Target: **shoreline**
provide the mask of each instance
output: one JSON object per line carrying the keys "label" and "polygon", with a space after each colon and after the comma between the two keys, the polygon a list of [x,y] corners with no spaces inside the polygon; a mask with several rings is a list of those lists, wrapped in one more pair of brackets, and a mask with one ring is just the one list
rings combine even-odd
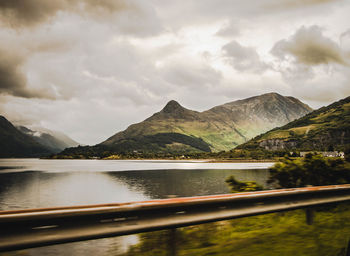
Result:
{"label": "shoreline", "polygon": [[264,159],[260,160],[252,159],[233,159],[225,160],[213,159],[215,160],[210,160],[207,162],[212,163],[264,163],[268,162],[275,163],[279,161],[275,159]]}
{"label": "shoreline", "polygon": [[132,161],[134,160],[143,161],[141,160],[150,161],[179,161],[177,162],[195,161],[211,163],[264,163],[268,162],[275,163],[279,161],[279,159],[211,159],[213,158],[208,159],[204,159],[190,158],[182,159],[160,158],[113,158],[62,158],[40,158],[38,159],[49,160],[108,160],[123,161],[128,160]]}
{"label": "shoreline", "polygon": [[109,160],[124,161],[128,160],[131,161],[135,160],[142,161],[142,160],[149,161],[170,161],[179,162],[194,161],[210,163],[265,163],[269,162],[271,163],[275,163],[279,161],[279,159],[224,159],[206,158],[200,159],[202,158],[186,158],[182,159],[160,158],[108,158],[50,158],[44,157],[40,158],[32,157],[25,157],[21,158],[16,157],[12,158],[0,158],[0,160],[13,159],[28,159],[49,160]]}

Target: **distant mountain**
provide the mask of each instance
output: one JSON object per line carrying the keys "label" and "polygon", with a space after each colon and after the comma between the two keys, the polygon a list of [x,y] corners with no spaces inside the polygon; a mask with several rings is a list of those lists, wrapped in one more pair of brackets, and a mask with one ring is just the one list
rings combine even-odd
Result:
{"label": "distant mountain", "polygon": [[40,127],[36,127],[38,128],[32,128],[33,130],[48,134],[54,137],[61,142],[61,147],[67,148],[68,147],[74,147],[80,145],[80,143],[79,143],[68,136],[62,132],[47,129]]}
{"label": "distant mountain", "polygon": [[267,131],[277,126],[283,125],[310,112],[311,108],[297,99],[292,97],[287,97],[274,93],[266,94],[242,100],[235,101],[218,106],[203,112],[199,112],[187,109],[183,107],[177,102],[173,100],[167,103],[161,111],[154,114],[142,122],[131,125],[125,130],[114,135],[103,142],[92,147],[79,147],[79,150],[71,149],[64,151],[63,154],[84,154],[84,150],[89,151],[91,155],[104,151],[118,153],[138,151],[143,152],[161,152],[165,153],[184,152],[204,152],[227,150],[231,149],[257,135]]}
{"label": "distant mountain", "polygon": [[18,126],[17,129],[23,133],[32,137],[35,141],[49,149],[52,153],[57,153],[69,147],[74,147],[79,145],[80,144],[70,138],[66,135],[60,132],[52,131],[47,129],[41,128],[34,128],[30,129],[26,127],[22,126]]}
{"label": "distant mountain", "polygon": [[255,149],[280,150],[318,150],[323,151],[342,150],[350,146],[350,96],[326,107],[321,108],[312,112],[307,115],[279,128],[276,128],[253,139],[238,147],[244,149]]}
{"label": "distant mountain", "polygon": [[218,106],[204,112],[200,112],[189,110],[183,107],[177,101],[170,101],[160,112],[156,113],[141,123],[131,125],[124,131],[118,133],[101,143],[101,145],[110,146],[135,137],[165,133],[177,133],[186,135],[195,138],[200,138],[207,143],[212,151],[228,150],[246,141],[254,136],[278,126],[285,124],[308,113],[312,110],[309,106],[292,97],[285,97],[275,93],[270,93],[262,95],[232,102]]}
{"label": "distant mountain", "polygon": [[4,117],[0,115],[0,157],[36,157],[46,155],[52,153],[48,148],[35,141],[32,136],[27,135],[21,132],[16,128]]}

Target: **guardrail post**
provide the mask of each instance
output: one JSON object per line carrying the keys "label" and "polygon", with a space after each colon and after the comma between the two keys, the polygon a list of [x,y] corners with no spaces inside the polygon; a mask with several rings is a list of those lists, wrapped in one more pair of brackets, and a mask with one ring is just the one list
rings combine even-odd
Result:
{"label": "guardrail post", "polygon": [[344,255],[349,256],[350,256],[350,241],[349,239],[348,244],[346,250],[346,254]]}
{"label": "guardrail post", "polygon": [[173,228],[168,230],[168,255],[171,256],[176,256],[177,254],[176,239],[176,228]]}
{"label": "guardrail post", "polygon": [[305,212],[306,214],[306,222],[308,225],[312,225],[314,221],[314,209],[310,208],[306,208]]}

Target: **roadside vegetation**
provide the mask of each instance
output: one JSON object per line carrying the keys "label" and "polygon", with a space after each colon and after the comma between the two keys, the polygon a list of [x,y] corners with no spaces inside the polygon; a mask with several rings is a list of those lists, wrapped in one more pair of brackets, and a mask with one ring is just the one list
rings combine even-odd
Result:
{"label": "roadside vegetation", "polygon": [[[282,213],[276,213],[244,218],[233,220],[200,225],[177,229],[176,236],[176,241],[177,255],[196,256],[216,255],[221,256],[233,255],[238,256],[278,256],[282,255],[287,256],[345,256],[347,244],[350,237],[350,204],[343,204],[332,208],[320,208],[315,211],[314,223],[311,226],[306,224],[305,210],[298,210]],[[125,256],[137,255],[144,256],[164,256],[169,255],[169,231],[160,231],[141,234],[139,243],[131,247]]]}
{"label": "roadside vegetation", "polygon": [[326,158],[316,154],[308,154],[303,158],[294,159],[287,157],[282,159],[269,169],[270,173],[270,177],[268,183],[272,184],[276,187],[284,188],[301,187],[311,185],[315,186],[320,185],[324,185],[343,184],[350,183],[350,163],[340,158]]}
{"label": "roadside vegetation", "polygon": [[[316,256],[345,256],[350,235],[350,203],[345,203],[336,205],[318,207],[314,208],[315,217],[312,225],[306,224],[306,215],[303,209],[280,213],[265,214],[258,216],[241,218],[233,220],[200,225],[177,229],[176,234],[176,245],[177,255],[185,255],[189,256],[200,255],[215,255],[222,256],[226,255],[245,256],[255,255],[270,256],[278,255],[291,256],[299,255]],[[294,158],[286,157],[270,168],[270,177],[268,182],[272,185],[283,188],[297,187],[311,185],[324,185],[350,183],[350,163],[340,158],[325,158],[316,154],[309,154],[304,158]],[[144,256],[159,255],[169,255],[170,241],[169,231],[160,231],[141,234],[139,243],[130,247],[125,256],[138,255]],[[226,183],[230,186],[231,192],[235,193],[262,190],[262,186],[252,181],[237,181],[233,175],[226,179]]]}
{"label": "roadside vegetation", "polygon": [[263,190],[263,187],[255,182],[253,181],[242,182],[237,180],[236,179],[234,176],[230,176],[225,180],[228,185],[230,188],[232,193],[247,192]]}

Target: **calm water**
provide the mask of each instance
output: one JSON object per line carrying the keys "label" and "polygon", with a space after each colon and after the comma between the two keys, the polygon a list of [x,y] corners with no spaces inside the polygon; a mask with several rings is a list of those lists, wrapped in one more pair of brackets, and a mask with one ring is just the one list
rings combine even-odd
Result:
{"label": "calm water", "polygon": [[164,198],[176,196],[190,196],[229,193],[225,180],[228,176],[233,175],[239,180],[248,181],[256,181],[261,184],[265,184],[268,173],[266,169],[271,163],[216,163],[194,162],[148,161],[78,160],[49,160],[27,159],[0,159],[0,210],[57,206],[135,201]]}
{"label": "calm water", "polygon": [[[234,175],[238,180],[247,181],[256,181],[264,186],[268,177],[267,169],[272,163],[208,163],[197,161],[167,161],[87,160],[49,160],[27,159],[0,159],[0,210],[20,209],[42,207],[107,203],[113,203],[165,198],[177,196],[193,196],[228,193],[229,189],[225,183],[227,176]],[[55,246],[25,251],[30,255],[87,255],[86,251],[100,255],[104,254],[108,255],[108,248],[118,248],[122,251],[127,245],[135,240],[135,236],[128,236],[119,238],[105,239],[80,243],[74,243],[62,246]]]}

